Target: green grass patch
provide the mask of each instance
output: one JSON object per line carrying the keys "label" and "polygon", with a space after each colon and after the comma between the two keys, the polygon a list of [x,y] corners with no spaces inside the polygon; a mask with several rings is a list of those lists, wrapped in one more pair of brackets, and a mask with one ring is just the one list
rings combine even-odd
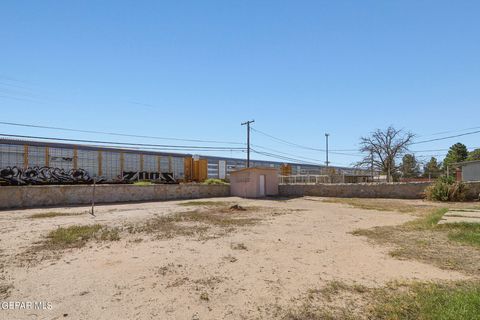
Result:
{"label": "green grass patch", "polygon": [[28,218],[36,219],[51,218],[63,216],[75,216],[84,214],[82,213],[73,213],[57,212],[53,212],[53,211],[51,212],[39,213],[31,215]]}
{"label": "green grass patch", "polygon": [[353,235],[365,236],[376,243],[383,245],[394,245],[394,249],[389,252],[390,256],[399,259],[412,259],[426,263],[432,264],[443,269],[460,271],[468,274],[477,275],[480,268],[480,224],[472,223],[453,223],[437,224],[448,209],[437,209],[413,221],[408,222],[402,225],[392,226],[381,226],[368,229],[359,229],[352,232]]}
{"label": "green grass patch", "polygon": [[410,229],[417,230],[426,230],[435,228],[440,220],[441,220],[443,216],[449,210],[446,208],[442,208],[434,210],[432,212],[426,215],[425,216],[406,223],[404,226]]}
{"label": "green grass patch", "polygon": [[225,185],[230,184],[224,180],[211,178],[206,180],[202,183],[204,184],[211,185],[215,184],[220,185]]}
{"label": "green grass patch", "polygon": [[56,250],[71,248],[79,248],[84,246],[89,241],[94,239],[104,241],[116,241],[120,239],[118,228],[113,229],[109,229],[98,224],[93,225],[77,225],[64,228],[60,227],[50,232],[46,237],[46,239],[41,246],[43,249]]}
{"label": "green grass patch", "polygon": [[[444,230],[448,231],[448,239],[470,245],[476,246],[480,246],[480,223],[469,223],[465,222],[438,224],[438,223],[442,218],[444,214],[448,212],[448,208],[442,208],[433,211],[425,216],[421,218],[408,222],[403,225],[403,229],[408,231],[412,230],[419,231],[423,230],[444,231]],[[357,230],[352,233],[354,234],[361,235],[369,235],[364,233],[362,234],[362,230]]]}
{"label": "green grass patch", "polygon": [[150,181],[137,181],[133,183],[133,185],[140,186],[146,186],[153,185],[155,184]]}
{"label": "green grass patch", "polygon": [[449,230],[448,237],[450,240],[457,241],[466,244],[480,247],[480,223],[457,222],[459,223],[451,223],[439,225],[438,226],[439,229]]}
{"label": "green grass patch", "polygon": [[377,288],[371,288],[356,284],[351,285],[337,281],[333,281],[322,288],[310,290],[299,300],[302,304],[286,309],[280,306],[281,311],[278,318],[292,320],[343,319],[369,319],[388,320],[392,319],[453,320],[463,320],[480,319],[480,285],[479,281],[435,282],[392,282],[383,287]]}
{"label": "green grass patch", "polygon": [[480,233],[479,231],[473,232],[475,231],[455,231],[448,234],[449,238],[449,239],[460,242],[480,247]]}
{"label": "green grass patch", "polygon": [[373,319],[422,319],[463,320],[480,319],[480,284],[471,282],[456,282],[447,284],[431,283],[414,283],[409,285],[404,288],[384,289],[375,290],[374,295],[374,302],[372,312]]}

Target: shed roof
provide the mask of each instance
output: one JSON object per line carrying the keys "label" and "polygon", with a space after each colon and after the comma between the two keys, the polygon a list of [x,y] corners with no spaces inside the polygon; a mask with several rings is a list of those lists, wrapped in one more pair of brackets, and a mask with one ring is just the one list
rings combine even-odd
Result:
{"label": "shed roof", "polygon": [[472,161],[467,161],[456,163],[451,164],[459,167],[461,167],[467,165],[478,163],[480,163],[480,160],[470,160]]}

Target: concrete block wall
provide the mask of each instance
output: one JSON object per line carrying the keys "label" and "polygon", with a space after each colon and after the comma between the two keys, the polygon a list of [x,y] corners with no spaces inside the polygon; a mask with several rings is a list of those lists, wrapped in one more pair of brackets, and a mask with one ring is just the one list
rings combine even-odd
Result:
{"label": "concrete block wall", "polygon": [[376,183],[340,184],[297,185],[283,185],[279,186],[279,193],[283,196],[303,196],[339,197],[358,198],[387,198],[410,199],[420,199],[424,197],[424,190],[431,183],[427,182],[421,182],[417,183]]}
{"label": "concrete block wall", "polygon": [[[224,185],[183,184],[169,185],[150,185],[144,186],[113,184],[102,184],[96,186],[95,193],[95,203],[102,203],[170,200],[181,199],[188,199],[218,197],[225,197],[230,195],[230,185]],[[90,204],[92,197],[92,185],[50,185],[48,186],[4,186],[0,187],[0,209],[68,205],[73,205]]]}
{"label": "concrete block wall", "polygon": [[468,182],[464,183],[467,185],[467,199],[472,200],[480,200],[480,182]]}
{"label": "concrete block wall", "polygon": [[[309,196],[332,197],[361,198],[384,198],[407,199],[424,199],[425,188],[431,184],[430,182],[409,182],[407,183],[369,183],[347,184],[328,184],[306,185],[279,185],[279,194],[282,196]],[[467,195],[467,200],[475,200],[479,198],[480,190],[480,182],[466,182],[468,190]]]}

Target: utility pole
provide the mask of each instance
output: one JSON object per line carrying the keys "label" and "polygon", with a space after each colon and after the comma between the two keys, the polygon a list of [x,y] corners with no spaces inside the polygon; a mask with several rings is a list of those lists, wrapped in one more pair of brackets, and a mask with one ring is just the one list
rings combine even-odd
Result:
{"label": "utility pole", "polygon": [[250,124],[256,122],[253,120],[249,120],[251,121],[247,121],[240,124],[243,125],[247,125],[247,168],[251,167],[250,166]]}
{"label": "utility pole", "polygon": [[331,134],[325,133],[326,141],[326,165],[327,169],[329,165],[329,160],[328,155],[329,151],[328,150],[328,143],[329,135]]}

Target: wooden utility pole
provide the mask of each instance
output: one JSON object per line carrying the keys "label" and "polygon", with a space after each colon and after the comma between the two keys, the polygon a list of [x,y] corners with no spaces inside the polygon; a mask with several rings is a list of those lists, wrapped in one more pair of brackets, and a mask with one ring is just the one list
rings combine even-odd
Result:
{"label": "wooden utility pole", "polygon": [[240,124],[243,125],[247,125],[247,166],[245,167],[249,168],[250,166],[250,124],[256,122],[253,120],[249,120],[251,121],[247,121]]}

